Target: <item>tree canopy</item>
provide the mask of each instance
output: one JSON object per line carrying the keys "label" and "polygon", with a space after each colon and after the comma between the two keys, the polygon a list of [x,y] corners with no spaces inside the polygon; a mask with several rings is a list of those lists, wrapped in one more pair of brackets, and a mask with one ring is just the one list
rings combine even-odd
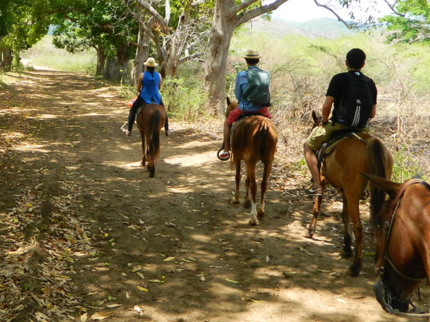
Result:
{"label": "tree canopy", "polygon": [[391,42],[396,41],[409,43],[416,42],[430,43],[430,3],[426,0],[399,0],[392,8],[394,14],[384,17],[379,21],[386,23],[387,29],[390,33],[387,37],[387,41]]}

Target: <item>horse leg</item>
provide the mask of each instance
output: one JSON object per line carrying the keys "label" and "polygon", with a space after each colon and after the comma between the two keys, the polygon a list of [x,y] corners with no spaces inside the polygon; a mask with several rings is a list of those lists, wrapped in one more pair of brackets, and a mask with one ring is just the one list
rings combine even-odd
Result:
{"label": "horse leg", "polygon": [[268,178],[270,174],[272,166],[272,160],[264,162],[263,178],[261,184],[261,193],[260,202],[258,210],[258,217],[260,218],[264,217],[265,213],[264,209],[265,207],[264,197],[267,189]]}
{"label": "horse leg", "polygon": [[362,251],[363,229],[362,224],[360,219],[359,208],[359,200],[361,192],[356,196],[350,196],[346,195],[347,200],[347,211],[351,219],[353,226],[353,230],[355,238],[355,245],[356,250],[354,260],[352,265],[348,268],[347,274],[354,277],[358,275],[361,269],[362,265]]}
{"label": "horse leg", "polygon": [[324,180],[321,181],[322,195],[320,196],[316,196],[313,208],[313,217],[311,221],[305,234],[305,237],[310,238],[313,236],[316,230],[316,226],[320,212],[326,184]]}
{"label": "horse leg", "polygon": [[139,129],[141,137],[142,156],[141,166],[143,166],[144,168],[146,161],[146,154],[145,139],[145,135],[143,131]]}
{"label": "horse leg", "polygon": [[236,184],[235,195],[232,201],[235,204],[239,204],[240,202],[240,190],[241,172],[241,161],[240,159],[235,161],[235,166],[236,170],[235,181]]}
{"label": "horse leg", "polygon": [[343,202],[342,215],[342,219],[344,226],[344,245],[341,254],[342,257],[351,257],[352,255],[352,240],[349,227],[349,220],[348,209],[347,205],[348,205],[347,199],[346,199],[344,194],[342,193]]}
{"label": "horse leg", "polygon": [[248,176],[247,177],[245,183],[246,188],[246,192],[244,204],[243,205],[245,209],[251,209],[252,205],[251,199],[249,197],[250,186],[250,182]]}
{"label": "horse leg", "polygon": [[255,168],[256,164],[252,162],[248,162],[247,165],[247,177],[249,181],[249,184],[251,192],[251,216],[249,222],[250,225],[258,225],[257,213],[256,206],[256,198],[257,188],[255,176]]}

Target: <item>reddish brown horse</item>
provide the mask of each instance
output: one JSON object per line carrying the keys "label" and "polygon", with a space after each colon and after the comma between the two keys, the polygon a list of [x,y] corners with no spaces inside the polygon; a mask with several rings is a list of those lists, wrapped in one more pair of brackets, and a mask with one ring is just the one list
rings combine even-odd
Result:
{"label": "reddish brown horse", "polygon": [[142,151],[143,153],[141,165],[144,166],[148,162],[147,168],[150,173],[150,177],[154,177],[155,173],[155,162],[160,152],[160,131],[164,124],[166,117],[165,106],[154,104],[144,105],[136,120],[141,135],[142,145]]}
{"label": "reddish brown horse", "polygon": [[[252,115],[242,118],[233,125],[231,133],[231,145],[232,155],[231,162],[234,164],[236,171],[235,179],[236,183],[236,190],[234,200],[235,203],[240,203],[239,189],[241,178],[241,160],[245,161],[247,177],[246,182],[246,193],[244,207],[251,207],[251,217],[249,221],[250,225],[257,225],[258,221],[257,217],[263,217],[265,204],[264,198],[270,173],[276,150],[277,138],[277,133],[276,128],[270,119],[257,115]],[[264,164],[263,175],[261,186],[261,194],[260,201],[257,212],[257,201],[256,203],[257,188],[255,172],[256,172],[256,164],[260,161]],[[227,115],[232,110],[237,107],[237,103],[227,99],[228,108]],[[249,199],[249,189],[251,192],[251,199]]]}
{"label": "reddish brown horse", "polygon": [[[327,155],[322,163],[321,170],[322,196],[316,197],[313,209],[313,218],[307,230],[307,237],[312,237],[316,229],[317,220],[319,215],[326,185],[328,183],[341,191],[343,200],[342,219],[344,226],[344,244],[342,254],[343,257],[351,257],[353,253],[351,248],[352,240],[349,227],[349,220],[351,220],[353,225],[353,231],[355,238],[355,255],[353,263],[349,268],[347,273],[351,276],[357,276],[362,266],[362,249],[363,229],[360,217],[359,206],[359,201],[365,190],[368,183],[368,179],[360,175],[360,172],[376,175],[387,179],[391,178],[392,167],[393,163],[392,156],[380,140],[371,136],[368,133],[362,132],[354,136],[348,137],[338,142],[334,150]],[[385,193],[381,190],[371,185],[370,193],[371,197],[370,205],[372,213],[377,213],[381,204],[385,197]],[[314,127],[322,120],[313,112]]]}
{"label": "reddish brown horse", "polygon": [[422,180],[415,179],[407,181],[401,184],[392,182],[375,176],[364,175],[388,194],[389,199],[383,203],[382,209],[373,219],[377,244],[376,255],[376,271],[379,276],[374,286],[375,295],[378,301],[385,310],[392,313],[397,309],[401,312],[407,312],[410,304],[412,293],[423,280],[430,281],[430,186]]}

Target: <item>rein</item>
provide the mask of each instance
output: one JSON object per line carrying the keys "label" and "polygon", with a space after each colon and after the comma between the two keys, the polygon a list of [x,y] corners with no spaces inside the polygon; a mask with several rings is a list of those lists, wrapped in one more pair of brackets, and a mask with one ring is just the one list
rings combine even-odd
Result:
{"label": "rein", "polygon": [[[384,223],[383,231],[386,235],[384,247],[384,258],[397,274],[403,278],[415,282],[421,282],[427,278],[416,278],[408,276],[402,273],[396,268],[394,264],[391,260],[388,251],[388,246],[392,232],[394,222],[400,202],[405,192],[408,187],[415,184],[422,183],[422,180],[417,179],[413,179],[404,184],[391,203],[391,207],[389,208],[394,208],[393,212],[391,216],[390,222],[386,221]],[[396,313],[391,306],[393,299],[403,303],[409,302],[413,306],[414,306],[411,301],[411,297],[405,300],[402,300],[392,295],[388,289],[386,284],[385,273],[385,269],[384,264],[378,269],[378,274],[381,276],[384,288],[386,292],[386,298],[389,306],[390,312],[397,315],[408,316],[413,316],[409,313],[405,313],[401,314],[398,312]],[[425,316],[430,316],[426,314],[416,314],[416,316],[424,317]]]}

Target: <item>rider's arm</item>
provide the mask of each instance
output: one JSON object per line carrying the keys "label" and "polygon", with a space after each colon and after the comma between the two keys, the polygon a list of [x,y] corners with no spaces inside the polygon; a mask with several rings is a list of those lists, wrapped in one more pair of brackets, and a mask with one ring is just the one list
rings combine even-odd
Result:
{"label": "rider's arm", "polygon": [[328,122],[328,118],[329,119],[332,106],[335,100],[335,98],[331,96],[326,96],[326,98],[322,108],[322,122],[324,123]]}
{"label": "rider's arm", "polygon": [[162,84],[162,77],[160,73],[158,73],[160,81],[158,87],[159,90],[161,90]]}
{"label": "rider's arm", "polygon": [[136,86],[138,95],[139,95],[142,87],[143,73],[141,73],[138,78],[138,80]]}
{"label": "rider's arm", "polygon": [[376,104],[372,105],[372,111],[371,109],[370,119],[373,119],[376,115]]}

